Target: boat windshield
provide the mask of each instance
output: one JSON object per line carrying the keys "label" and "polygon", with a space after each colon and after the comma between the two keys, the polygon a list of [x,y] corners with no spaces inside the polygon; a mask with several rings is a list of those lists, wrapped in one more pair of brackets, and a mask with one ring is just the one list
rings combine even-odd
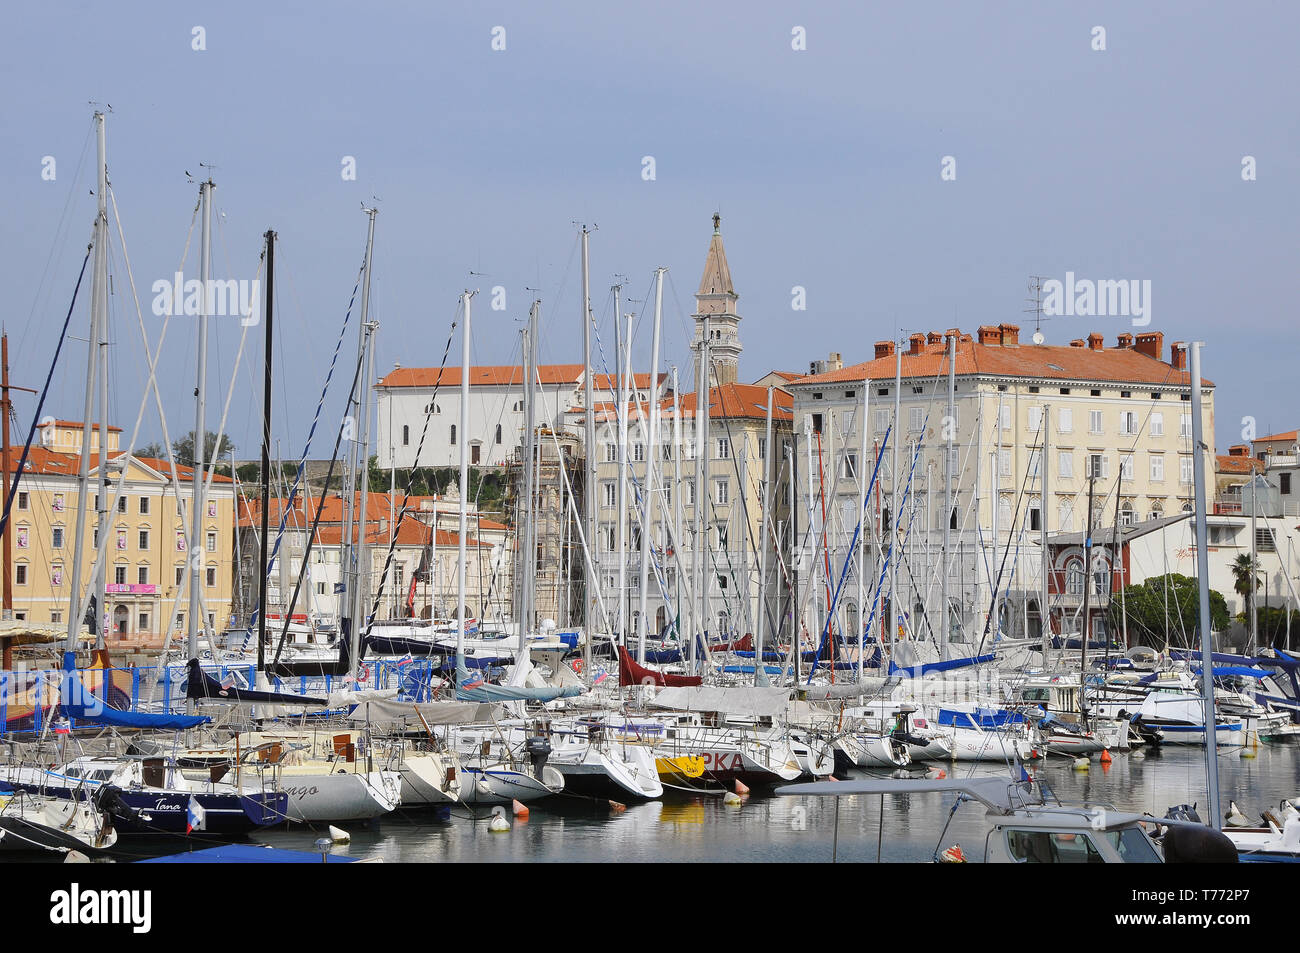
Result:
{"label": "boat windshield", "polygon": [[1128,827],[1113,831],[1107,831],[1104,835],[1126,863],[1162,863],[1161,859],[1154,847],[1137,827]]}
{"label": "boat windshield", "polygon": [[1007,830],[1006,835],[1008,848],[1011,855],[1018,863],[1104,863],[1103,859],[1087,833],[1031,830]]}

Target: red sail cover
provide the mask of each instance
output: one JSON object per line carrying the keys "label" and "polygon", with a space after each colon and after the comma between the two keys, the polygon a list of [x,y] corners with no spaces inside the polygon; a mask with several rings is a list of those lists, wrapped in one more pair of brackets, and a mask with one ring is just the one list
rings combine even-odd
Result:
{"label": "red sail cover", "polygon": [[693,687],[702,685],[702,678],[697,676],[687,676],[662,673],[639,665],[632,659],[625,647],[619,646],[619,669],[620,685],[625,686],[640,684],[652,684],[663,687]]}

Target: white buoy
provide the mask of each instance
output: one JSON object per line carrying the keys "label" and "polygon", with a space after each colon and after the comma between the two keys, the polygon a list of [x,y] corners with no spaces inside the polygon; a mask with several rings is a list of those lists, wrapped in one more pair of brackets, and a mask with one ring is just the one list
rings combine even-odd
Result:
{"label": "white buoy", "polygon": [[350,843],[351,837],[349,832],[333,826],[328,826],[328,832],[330,839],[333,843],[343,844]]}
{"label": "white buoy", "polygon": [[728,792],[723,798],[723,803],[730,807],[739,807],[743,805],[743,800],[741,796],[733,792]]}
{"label": "white buoy", "polygon": [[1088,771],[1091,763],[1087,757],[1079,757],[1074,759],[1073,766],[1074,770],[1079,771]]}
{"label": "white buoy", "polygon": [[506,819],[503,807],[498,806],[493,808],[492,817],[489,823],[489,831],[494,833],[507,832],[510,830],[510,822]]}
{"label": "white buoy", "polygon": [[1130,754],[1130,759],[1140,761],[1145,760],[1146,756],[1142,750],[1138,749],[1132,751]]}
{"label": "white buoy", "polygon": [[83,853],[75,850],[69,850],[64,858],[64,863],[90,863],[90,858]]}
{"label": "white buoy", "polygon": [[1242,748],[1240,751],[1240,757],[1248,759],[1257,757],[1257,751],[1253,748],[1248,746]]}
{"label": "white buoy", "polygon": [[478,779],[475,784],[475,788],[478,794],[484,796],[490,796],[492,793],[492,788],[484,779]]}

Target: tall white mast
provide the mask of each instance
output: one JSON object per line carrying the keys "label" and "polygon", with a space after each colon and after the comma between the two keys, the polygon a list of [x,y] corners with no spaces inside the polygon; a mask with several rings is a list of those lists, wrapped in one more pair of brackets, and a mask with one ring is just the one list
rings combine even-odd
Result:
{"label": "tall white mast", "polygon": [[[369,555],[366,541],[369,480],[369,456],[370,422],[369,395],[374,366],[374,334],[379,325],[369,320],[369,296],[373,259],[374,232],[377,209],[367,207],[368,234],[362,290],[361,313],[362,346],[364,366],[357,409],[360,417],[359,441],[357,445],[357,464],[360,468],[360,492],[352,563],[354,583],[349,593],[351,623],[350,628],[350,658],[354,667],[359,665],[361,638],[369,609],[367,603],[370,576]],[[462,442],[467,438],[462,429],[461,438]]]}
{"label": "tall white mast", "polygon": [[[94,117],[97,134],[98,158],[97,209],[95,224],[94,251],[95,263],[92,277],[91,316],[82,425],[82,445],[78,475],[77,515],[71,572],[69,576],[72,594],[67,629],[66,652],[76,652],[77,637],[86,609],[82,597],[81,569],[83,561],[85,528],[88,498],[90,454],[97,365],[98,342],[107,335],[100,330],[102,324],[106,324],[107,196],[105,114],[96,110]],[[99,595],[95,620],[97,645],[102,646],[103,595]],[[101,533],[107,531],[106,522],[101,518],[99,524]],[[90,589],[96,590],[95,580],[91,579]]]}
{"label": "tall white mast", "polygon": [[[459,682],[459,673],[464,670],[464,657],[467,545],[469,481],[468,470],[468,441],[466,437],[469,424],[469,380],[471,333],[471,299],[474,294],[467,290],[462,294],[463,316],[464,322],[462,332],[462,363],[459,426],[460,433],[459,464],[460,498],[459,502],[457,580],[458,605],[456,612],[456,669]],[[519,659],[525,658],[524,636],[521,630]]]}
{"label": "tall white mast", "polygon": [[941,657],[947,659],[951,634],[949,585],[949,560],[953,504],[952,499],[952,484],[956,476],[954,464],[956,431],[955,391],[955,368],[958,333],[954,330],[949,336],[948,357],[949,361],[947,413],[944,428],[951,428],[952,439],[943,441],[945,459],[943,470],[944,487],[943,536],[941,564]]}
{"label": "tall white mast", "polygon": [[767,396],[764,453],[760,455],[761,523],[758,545],[759,559],[759,586],[758,617],[755,621],[755,660],[754,685],[759,686],[768,684],[764,667],[764,629],[767,605],[767,594],[768,578],[767,574],[769,539],[771,527],[771,509],[775,499],[775,491],[772,462],[775,457],[772,441],[772,418],[774,402],[774,386],[769,383]]}
{"label": "tall white mast", "polygon": [[591,556],[584,593],[583,675],[585,681],[590,679],[592,642],[595,636],[595,599],[599,581],[596,577],[597,530],[596,515],[596,457],[591,356],[591,319],[589,277],[589,231],[584,224],[581,231],[582,275],[582,324],[584,355],[585,462],[584,503],[586,522],[586,541]]}
{"label": "tall white mast", "polygon": [[898,629],[899,610],[898,604],[897,566],[899,555],[895,550],[899,539],[898,527],[900,518],[898,507],[898,489],[900,480],[899,465],[899,447],[903,430],[901,418],[901,385],[902,353],[899,342],[895,339],[896,367],[894,423],[892,438],[891,491],[888,550],[890,575],[890,619],[889,642],[891,659]]}
{"label": "tall white mast", "polygon": [[1210,618],[1208,567],[1208,537],[1206,513],[1206,488],[1204,479],[1200,353],[1202,342],[1190,342],[1190,366],[1194,500],[1200,643],[1201,649],[1203,702],[1209,814],[1211,825],[1218,829],[1222,820],[1217,761],[1217,720],[1214,699],[1212,645]]}
{"label": "tall white mast", "polygon": [[[626,609],[627,605],[626,572],[627,493],[626,488],[627,454],[627,397],[625,387],[625,341],[621,308],[621,284],[612,286],[616,340],[616,366],[615,401],[618,432],[617,464],[618,472],[616,505],[617,509],[615,554],[617,562],[617,586],[616,635],[621,644],[627,643]],[[630,338],[630,320],[626,337]]]}
{"label": "tall white mast", "polygon": [[710,405],[709,378],[709,322],[707,315],[703,317],[699,356],[696,417],[697,451],[696,457],[695,542],[694,563],[700,602],[698,631],[693,633],[688,647],[692,673],[697,659],[697,639],[706,638],[710,629],[709,580],[709,531],[706,516],[709,496],[708,479],[708,461],[709,457],[708,432]]}
{"label": "tall white mast", "polygon": [[641,559],[639,585],[638,664],[644,664],[646,641],[649,634],[648,611],[649,566],[651,550],[652,505],[655,482],[655,461],[659,451],[659,413],[658,372],[661,330],[663,276],[666,269],[659,267],[655,273],[656,277],[652,335],[652,350],[650,376],[649,426],[645,456],[646,460],[642,497]]}
{"label": "tall white mast", "polygon": [[[192,505],[190,541],[188,554],[190,587],[187,617],[187,645],[189,657],[196,658],[200,615],[202,610],[200,582],[203,506],[205,483],[203,477],[206,446],[206,381],[207,341],[211,253],[211,195],[214,184],[210,177],[201,187],[202,224],[201,261],[201,274],[202,302],[199,313],[195,426],[193,444]],[[264,605],[259,611],[267,611]]]}
{"label": "tall white mast", "polygon": [[1049,456],[1050,452],[1050,406],[1044,405],[1042,409],[1041,421],[1042,433],[1042,455],[1040,464],[1041,482],[1040,527],[1040,542],[1041,554],[1040,615],[1042,642],[1042,655],[1044,672],[1050,670],[1051,633],[1049,600],[1050,559],[1048,541],[1048,525],[1050,478]]}
{"label": "tall white mast", "polygon": [[[856,620],[858,656],[857,675],[860,683],[863,678],[863,660],[865,635],[864,622],[866,615],[864,603],[866,595],[865,582],[866,567],[867,503],[867,474],[869,466],[868,445],[868,428],[870,377],[864,375],[860,430],[859,474],[857,580],[857,615]],[[771,409],[769,396],[769,422]]]}

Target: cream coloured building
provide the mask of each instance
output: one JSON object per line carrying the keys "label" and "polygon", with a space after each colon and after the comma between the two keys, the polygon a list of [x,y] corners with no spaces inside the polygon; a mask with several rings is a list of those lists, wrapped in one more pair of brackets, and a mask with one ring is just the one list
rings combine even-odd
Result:
{"label": "cream coloured building", "polygon": [[[191,510],[193,469],[178,465],[178,484],[165,460],[124,455],[119,449],[119,428],[109,428],[108,453],[112,486],[126,467],[126,480],[108,523],[106,608],[102,618],[109,642],[158,643],[169,628],[183,637],[188,606],[190,565],[199,573],[203,611],[209,627],[224,628],[231,610],[233,527],[233,491],[230,479],[216,474],[206,494],[197,561],[191,562],[179,507],[183,507],[187,521]],[[33,446],[18,485],[10,521],[12,564],[6,568],[12,583],[14,614],[17,618],[66,624],[72,598],[72,570],[78,507],[77,476],[80,463],[81,424],[55,420],[41,429],[41,444]],[[93,494],[98,490],[98,436],[96,432],[90,471],[91,498],[88,502],[80,584],[89,589],[99,531]],[[13,453],[13,468],[17,469],[19,452]]]}
{"label": "cream coloured building", "polygon": [[[1192,510],[1194,465],[1204,467],[1207,487],[1215,485],[1213,448],[1193,454],[1187,348],[1177,341],[1166,356],[1162,332],[1121,333],[1109,348],[1097,332],[1063,345],[1021,343],[1016,325],[981,326],[975,336],[954,330],[911,335],[901,352],[901,394],[895,395],[899,358],[893,341],[877,342],[872,360],[805,377],[787,385],[795,397],[795,433],[801,459],[836,476],[833,491],[812,493],[816,505],[808,505],[808,483],[800,481],[801,506],[840,564],[859,513],[858,457],[870,472],[878,449],[890,434],[866,525],[875,556],[868,564],[868,594],[875,585],[880,546],[890,533],[895,445],[898,451],[899,529],[912,533],[897,567],[905,629],[925,639],[938,630],[942,565],[947,567],[950,606],[970,642],[997,631],[987,623],[995,588],[1000,591],[999,616],[1004,634],[1039,633],[1039,534],[1044,521],[1049,534],[1082,530],[1086,521],[1089,465],[1095,471],[1093,526],[1137,522]],[[1214,439],[1214,386],[1205,380],[1202,391],[1204,434]],[[955,411],[948,421],[948,347],[956,337]],[[850,631],[859,623],[855,582],[839,608]],[[820,594],[811,611],[816,619],[826,610]],[[864,403],[868,451],[861,453]],[[821,522],[820,498],[828,499],[826,523]],[[948,523],[948,553],[943,557],[944,523]],[[952,509],[945,512],[946,492],[951,491]]]}

